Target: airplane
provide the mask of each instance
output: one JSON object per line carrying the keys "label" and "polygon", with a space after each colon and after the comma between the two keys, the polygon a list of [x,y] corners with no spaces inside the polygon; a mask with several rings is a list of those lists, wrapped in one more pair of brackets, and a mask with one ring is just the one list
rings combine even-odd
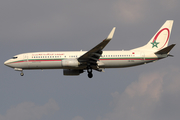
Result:
{"label": "airplane", "polygon": [[87,71],[89,79],[93,77],[92,71],[95,70],[101,72],[103,72],[105,68],[119,68],[130,67],[144,64],[159,60],[165,58],[169,56],[173,57],[173,55],[168,54],[175,45],[175,44],[168,45],[173,24],[173,20],[167,20],[152,38],[146,45],[133,49],[127,51],[123,50],[119,51],[118,50],[114,51],[104,51],[105,46],[110,42],[113,37],[116,28],[114,27],[106,39],[105,39],[97,45],[88,51],[68,51],[46,52],[35,52],[19,54],[4,62],[5,65],[12,68],[16,71],[21,71],[20,75],[22,76],[24,75],[23,70],[46,69],[63,69],[63,74],[67,76],[75,76],[79,75],[84,72]]}

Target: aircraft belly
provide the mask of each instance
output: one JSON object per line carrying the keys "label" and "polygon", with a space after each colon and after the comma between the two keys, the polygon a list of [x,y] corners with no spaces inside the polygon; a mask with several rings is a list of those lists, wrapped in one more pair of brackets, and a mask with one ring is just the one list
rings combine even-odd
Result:
{"label": "aircraft belly", "polygon": [[63,66],[61,66],[61,61],[39,61],[35,62],[30,62],[29,65],[29,69],[59,69]]}
{"label": "aircraft belly", "polygon": [[19,62],[17,63],[12,63],[11,66],[13,68],[28,68],[28,66],[27,62]]}
{"label": "aircraft belly", "polygon": [[146,63],[145,62],[141,60],[132,60],[134,61],[130,60],[108,60],[110,61],[106,60],[108,61],[103,61],[104,65],[104,68],[120,68],[134,66],[142,64]]}
{"label": "aircraft belly", "polygon": [[[22,67],[20,68],[27,69],[71,69],[73,68],[71,67],[72,68],[66,67],[62,67],[61,61],[36,61],[36,62],[20,63]],[[101,61],[104,65],[103,64],[102,68],[120,68],[134,66],[139,65],[150,62],[152,61],[136,60],[101,60]],[[81,67],[75,68],[72,69],[85,69],[84,68],[84,66]]]}

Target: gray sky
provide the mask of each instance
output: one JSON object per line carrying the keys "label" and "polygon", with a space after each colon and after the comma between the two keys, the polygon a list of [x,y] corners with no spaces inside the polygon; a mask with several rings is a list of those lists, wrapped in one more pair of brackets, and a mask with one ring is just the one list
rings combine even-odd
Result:
{"label": "gray sky", "polygon": [[[157,119],[160,120],[179,120],[180,116],[180,106],[179,102],[180,98],[180,85],[179,44],[180,18],[179,14],[180,8],[180,1],[178,0],[101,0],[7,0],[0,0],[0,52],[1,56],[0,63],[0,120],[92,120],[149,120]],[[85,73],[77,77],[71,77],[63,76],[63,70],[24,71],[25,76],[21,77],[19,73],[3,65],[4,61],[17,54],[28,52],[43,51],[89,50],[103,40],[109,33],[113,27],[117,27],[114,37],[110,43],[106,46],[105,50],[126,50],[142,46],[147,43],[150,39],[164,23],[168,19],[174,20],[174,24],[169,44],[177,44],[170,53],[176,57],[172,58],[170,57],[156,62],[136,67],[119,69],[106,69],[104,73],[93,71],[94,77],[90,80]]]}

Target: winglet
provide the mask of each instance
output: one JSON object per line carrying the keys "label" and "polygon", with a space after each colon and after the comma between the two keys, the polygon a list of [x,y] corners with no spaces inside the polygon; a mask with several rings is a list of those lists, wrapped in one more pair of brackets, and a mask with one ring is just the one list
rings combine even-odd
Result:
{"label": "winglet", "polygon": [[108,39],[108,40],[113,38],[113,37],[116,27],[114,27],[106,39]]}

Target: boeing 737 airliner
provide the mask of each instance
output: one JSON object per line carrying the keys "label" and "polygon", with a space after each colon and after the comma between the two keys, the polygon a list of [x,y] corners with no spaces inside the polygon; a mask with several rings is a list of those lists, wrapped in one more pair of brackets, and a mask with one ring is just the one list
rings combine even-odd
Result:
{"label": "boeing 737 airliner", "polygon": [[90,50],[88,51],[69,51],[47,52],[39,52],[25,53],[16,55],[11,59],[10,59],[3,63],[7,66],[12,68],[17,71],[21,71],[20,75],[22,76],[24,75],[23,70],[44,69],[63,69],[63,71],[64,75],[68,75],[70,76],[75,75],[79,75],[85,71],[86,69],[87,71],[89,79],[93,77],[92,70],[95,70],[100,72],[104,71],[105,68],[119,68],[128,67],[145,64],[151,62],[171,56],[169,53],[171,49],[176,45],[174,44],[168,46],[168,44],[173,23],[173,20],[167,20],[164,24],[157,32],[147,44],[141,47],[137,48],[127,51],[103,51],[104,47],[109,43],[113,36],[115,31],[115,26],[110,33],[107,38]]}

